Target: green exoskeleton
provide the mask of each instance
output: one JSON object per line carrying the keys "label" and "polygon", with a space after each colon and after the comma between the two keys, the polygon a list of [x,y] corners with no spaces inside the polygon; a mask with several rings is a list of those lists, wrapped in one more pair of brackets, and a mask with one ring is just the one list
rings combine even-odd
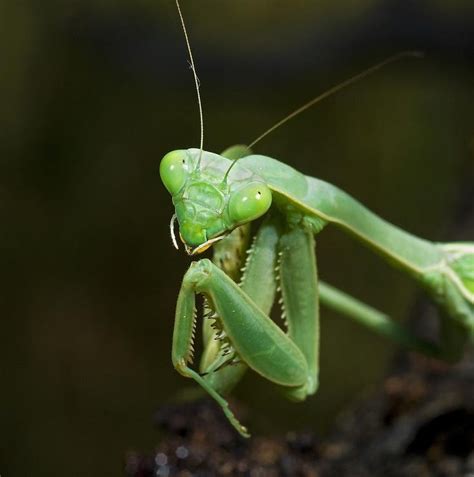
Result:
{"label": "green exoskeleton", "polygon": [[[331,184],[303,174],[276,159],[255,154],[246,146],[233,146],[219,155],[202,150],[202,136],[200,149],[176,150],[165,155],[160,164],[161,179],[171,195],[175,210],[171,224],[171,231],[174,244],[174,221],[179,223],[179,235],[189,255],[196,255],[213,246],[213,259],[194,260],[184,277],[177,303],[172,352],[173,365],[183,375],[194,379],[219,403],[232,425],[245,437],[248,431],[236,419],[223,396],[231,391],[248,367],[278,386],[289,399],[299,401],[316,392],[318,386],[319,304],[332,308],[385,336],[410,348],[441,359],[454,360],[461,356],[465,344],[474,339],[474,243],[434,243],[414,236],[383,220],[346,193]],[[440,308],[440,335],[437,343],[428,343],[416,337],[382,313],[318,279],[314,238],[328,225],[333,225],[356,238],[394,266],[405,271],[427,291]],[[203,349],[199,370],[191,369],[196,324],[195,296],[199,294],[204,296]],[[268,316],[276,298],[281,306],[285,325],[282,329]],[[259,229],[252,238],[250,223],[264,216]],[[192,55],[189,49],[195,79],[198,86]]]}

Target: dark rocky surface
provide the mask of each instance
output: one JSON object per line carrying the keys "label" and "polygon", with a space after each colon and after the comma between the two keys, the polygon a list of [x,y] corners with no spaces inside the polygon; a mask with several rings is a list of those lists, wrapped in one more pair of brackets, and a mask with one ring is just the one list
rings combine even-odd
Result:
{"label": "dark rocky surface", "polygon": [[157,412],[155,423],[164,435],[151,456],[136,451],[129,452],[126,458],[126,477],[177,476],[185,477],[236,476],[265,477],[281,476],[402,477],[455,476],[474,477],[474,362],[472,354],[455,366],[450,366],[412,354],[403,354],[376,391],[344,412],[324,440],[312,432],[295,433],[291,432],[283,436],[242,438],[231,428],[218,407],[209,400],[163,407]]}

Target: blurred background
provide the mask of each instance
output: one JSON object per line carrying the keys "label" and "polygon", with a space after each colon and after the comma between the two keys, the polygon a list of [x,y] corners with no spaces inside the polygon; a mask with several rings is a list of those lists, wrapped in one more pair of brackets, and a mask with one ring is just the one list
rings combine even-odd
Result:
{"label": "blurred background", "polygon": [[[174,306],[181,280],[190,260],[171,246],[168,228],[173,206],[158,176],[159,160],[168,150],[198,146],[199,126],[194,86],[178,16],[173,0],[80,0],[68,1],[0,2],[0,130],[1,176],[0,180],[2,303],[0,424],[0,475],[5,476],[120,476],[127,449],[151,450],[159,437],[152,425],[153,412],[163,403],[171,402],[189,383],[174,371],[170,359]],[[473,204],[474,75],[474,3],[470,0],[339,0],[181,1],[201,81],[205,123],[205,149],[218,152],[234,143],[248,143],[290,111],[331,86],[399,51],[418,48],[427,54],[423,60],[408,59],[392,65],[318,105],[259,143],[255,151],[277,158],[310,175],[335,183],[389,220],[414,233],[435,240],[473,239],[455,233],[453,226],[466,203]],[[249,373],[235,394],[249,410],[245,420],[257,434],[309,428],[324,432],[344,406],[363,394],[381,376],[395,349],[388,343],[340,317],[323,310],[320,392],[303,404],[288,404],[260,379]],[[326,229],[318,241],[320,276],[400,319],[406,317],[418,292],[412,282],[337,230]]]}

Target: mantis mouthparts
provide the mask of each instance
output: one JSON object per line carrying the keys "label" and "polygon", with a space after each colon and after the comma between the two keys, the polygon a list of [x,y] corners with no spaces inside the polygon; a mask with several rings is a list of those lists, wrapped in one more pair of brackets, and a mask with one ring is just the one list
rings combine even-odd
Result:
{"label": "mantis mouthparts", "polygon": [[204,252],[205,251],[215,243],[225,238],[225,234],[217,237],[213,238],[194,248],[190,247],[186,244],[185,245],[186,252],[190,255],[190,256],[197,255]]}

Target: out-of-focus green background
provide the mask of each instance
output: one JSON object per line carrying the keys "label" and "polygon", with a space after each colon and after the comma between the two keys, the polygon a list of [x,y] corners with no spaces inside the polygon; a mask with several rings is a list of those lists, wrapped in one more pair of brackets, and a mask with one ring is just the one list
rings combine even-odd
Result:
{"label": "out-of-focus green background", "polygon": [[[0,427],[0,475],[5,476],[119,476],[127,449],[151,450],[158,437],[151,424],[154,411],[189,384],[173,370],[170,359],[174,306],[179,284],[190,259],[171,247],[167,228],[173,207],[157,175],[159,160],[168,150],[197,146],[199,130],[195,91],[173,0],[93,0],[0,2],[0,184],[2,293]],[[201,81],[205,121],[206,149],[218,152],[234,142],[247,142],[306,100],[391,54],[407,49],[423,49],[427,58],[396,63],[320,104],[258,144],[257,151],[288,163],[302,171],[337,184],[388,219],[417,234],[437,240],[448,240],[461,190],[472,185],[472,140],[474,133],[474,5],[472,1],[326,0],[182,1]],[[258,433],[308,428],[324,431],[339,410],[380,378],[394,349],[387,342],[331,313],[323,312],[320,393],[303,404],[292,404],[273,394],[273,389],[250,373],[236,393],[250,410],[245,422]],[[405,318],[416,293],[413,283],[335,229],[326,229],[318,241],[320,276],[399,318]]]}

